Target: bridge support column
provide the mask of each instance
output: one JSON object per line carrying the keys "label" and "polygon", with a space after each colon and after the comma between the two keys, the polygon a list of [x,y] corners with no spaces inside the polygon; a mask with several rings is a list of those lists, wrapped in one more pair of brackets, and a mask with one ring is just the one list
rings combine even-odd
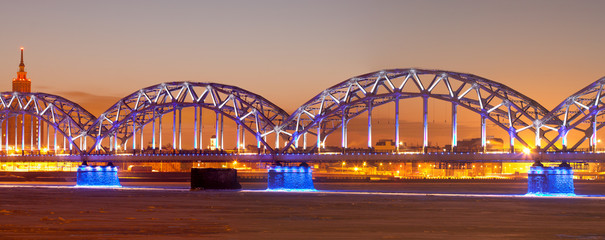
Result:
{"label": "bridge support column", "polygon": [[[50,149],[50,124],[47,123],[46,134],[47,139],[46,143],[46,147],[49,151]],[[7,148],[8,146],[8,133],[7,135]]]}
{"label": "bridge support column", "polygon": [[[57,129],[54,129],[54,148],[53,146],[55,153],[56,155],[57,147]],[[111,143],[110,141],[110,145],[111,147]]]}
{"label": "bridge support column", "polygon": [[198,145],[200,150],[203,150],[203,129],[202,131],[203,123],[203,118],[202,111],[203,109],[200,105],[199,110],[199,119],[198,124],[199,138],[199,145]]}
{"label": "bridge support column", "polygon": [[156,120],[155,115],[156,111],[154,107],[152,114],[152,149],[155,150],[156,148]]}
{"label": "bridge support column", "polygon": [[246,147],[245,132],[246,132],[244,128],[244,125],[241,126],[242,130],[241,128],[242,140],[242,148],[245,152]]}
{"label": "bridge support column", "polygon": [[422,151],[423,153],[427,153],[428,151],[428,96],[423,96],[423,147]]}
{"label": "bridge support column", "polygon": [[598,111],[594,116],[592,123],[591,121],[591,126],[592,132],[590,140],[591,150],[592,152],[596,152],[597,150],[597,145],[598,141],[597,136],[597,121]]}
{"label": "bridge support column", "polygon": [[17,114],[14,118],[15,125],[14,134],[14,150],[16,151],[18,148],[18,132],[19,119],[18,121],[18,116]]}
{"label": "bridge support column", "polygon": [[399,123],[399,97],[398,95],[395,101],[395,136],[396,152],[399,153],[400,151],[400,142]]}
{"label": "bridge support column", "polygon": [[317,144],[316,142],[317,148],[317,153],[320,153],[321,151],[321,129],[320,124],[318,124],[317,129]]}
{"label": "bridge support column", "polygon": [[306,131],[303,135],[303,150],[306,150],[307,146],[307,133]]}
{"label": "bridge support column", "polygon": [[457,109],[458,103],[454,102],[453,104],[452,102],[452,111],[451,109],[452,117],[452,130],[451,135],[452,133],[451,140],[451,147],[450,151],[453,152],[456,150],[457,144]]}
{"label": "bridge support column", "polygon": [[136,150],[136,131],[136,116],[133,116],[132,123],[132,149],[134,153]]}
{"label": "bridge support column", "polygon": [[[3,126],[3,122],[6,120],[1,120],[0,118],[0,151],[2,151],[4,146],[3,145],[3,140],[2,135],[4,127]],[[8,150],[7,148],[6,150]]]}
{"label": "bridge support column", "polygon": [[178,110],[179,115],[178,118],[178,145],[179,145],[178,149],[181,150],[182,150],[182,108],[179,107]]}
{"label": "bridge support column", "polygon": [[[38,131],[37,146],[39,152],[42,148],[41,148],[42,130],[42,122],[40,117],[37,118],[38,127]],[[86,137],[84,137],[84,140],[86,144]],[[0,142],[0,149],[2,144],[1,143],[1,139]],[[1,133],[1,129],[0,131]],[[85,150],[87,150],[86,148]]]}
{"label": "bridge support column", "polygon": [[30,116],[30,154],[33,155],[34,147],[34,125],[34,117],[32,116]]}
{"label": "bridge support column", "polygon": [[197,150],[198,146],[198,117],[197,119],[198,113],[198,107],[196,106],[194,106],[194,150]]}
{"label": "bridge support column", "polygon": [[371,99],[368,103],[368,131],[367,135],[368,141],[368,147],[371,151],[372,149],[372,118],[373,102]]}
{"label": "bridge support column", "polygon": [[175,109],[173,112],[173,119],[172,136],[173,136],[172,140],[172,149],[175,150],[176,148],[176,130],[176,114],[177,110]]}
{"label": "bridge support column", "polygon": [[240,153],[240,128],[241,128],[239,123],[237,123],[236,130],[237,143],[236,144],[237,153]]}
{"label": "bridge support column", "polygon": [[514,153],[515,152],[514,143],[515,139],[516,131],[512,125],[509,128],[509,151],[510,153]]}
{"label": "bridge support column", "polygon": [[220,114],[220,136],[220,150],[224,150],[224,118],[223,114]]}
{"label": "bridge support column", "polygon": [[486,118],[482,113],[481,118],[481,148],[483,153],[486,153],[487,148],[486,137],[487,139],[486,132]]}
{"label": "bridge support column", "polygon": [[540,130],[540,126],[535,126],[536,130],[535,128],[535,148],[536,150],[540,150],[541,146],[541,141]]}
{"label": "bridge support column", "polygon": [[215,111],[215,146],[213,146],[217,149],[219,149],[219,112],[217,111]]}
{"label": "bridge support column", "polygon": [[141,124],[139,128],[140,144],[140,151],[138,152],[142,153],[145,149],[144,142],[144,130],[145,124]]}
{"label": "bridge support column", "polygon": [[25,129],[26,117],[25,119],[26,114],[22,114],[21,129],[21,151],[24,152],[25,150]]}
{"label": "bridge support column", "polygon": [[9,147],[9,136],[8,132],[9,124],[8,126],[9,118],[7,118],[5,122],[5,127],[6,125],[5,130],[6,130],[5,133],[6,147],[6,151],[8,151]]}
{"label": "bridge support column", "polygon": [[342,112],[341,121],[341,131],[342,129],[341,138],[341,142],[342,152],[344,153],[347,147],[347,122],[348,124],[346,117],[346,109],[343,108]]}
{"label": "bridge support column", "polygon": [[158,118],[158,132],[159,136],[158,140],[158,148],[160,152],[162,149],[162,120],[163,116],[161,113],[160,116]]}
{"label": "bridge support column", "polygon": [[562,149],[565,153],[567,150],[567,131],[566,126],[562,126],[561,129],[561,133],[560,131],[561,139]]}

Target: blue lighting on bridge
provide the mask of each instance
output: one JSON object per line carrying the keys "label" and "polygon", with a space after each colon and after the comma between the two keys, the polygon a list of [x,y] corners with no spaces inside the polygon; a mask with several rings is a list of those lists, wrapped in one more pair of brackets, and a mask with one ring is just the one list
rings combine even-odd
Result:
{"label": "blue lighting on bridge", "polygon": [[77,174],[77,182],[76,187],[97,187],[101,188],[108,187],[112,188],[121,187],[118,176],[118,167],[110,165],[106,166],[96,166],[94,167],[86,165],[82,165],[78,167]]}
{"label": "blue lighting on bridge", "polygon": [[312,169],[307,166],[300,166],[296,167],[292,166],[274,166],[269,169],[268,174],[268,185],[267,190],[272,191],[316,191],[314,187],[312,176]]}

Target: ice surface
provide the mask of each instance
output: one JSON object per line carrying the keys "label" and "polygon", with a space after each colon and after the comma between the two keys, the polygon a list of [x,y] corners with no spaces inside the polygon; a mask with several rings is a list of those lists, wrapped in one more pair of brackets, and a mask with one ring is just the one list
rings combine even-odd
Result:
{"label": "ice surface", "polygon": [[[20,184],[12,182],[13,186],[0,187],[0,239],[268,239],[605,239],[605,230],[602,226],[605,218],[605,200],[581,198],[487,197],[468,197],[435,195],[430,193],[523,195],[527,189],[527,182],[486,183],[315,183],[318,193],[279,192],[189,191],[189,183],[172,183],[160,186],[155,183],[123,183],[124,188],[110,189],[83,189],[64,186],[56,188],[40,187],[29,182],[27,187],[15,187]],[[605,183],[596,182],[592,183],[576,182],[576,192],[583,194],[605,194]],[[266,183],[242,183],[244,189],[266,189]],[[413,192],[418,194],[374,194],[382,192]],[[320,190],[339,191],[344,193],[327,194]],[[353,192],[366,192],[369,194],[347,194]]]}

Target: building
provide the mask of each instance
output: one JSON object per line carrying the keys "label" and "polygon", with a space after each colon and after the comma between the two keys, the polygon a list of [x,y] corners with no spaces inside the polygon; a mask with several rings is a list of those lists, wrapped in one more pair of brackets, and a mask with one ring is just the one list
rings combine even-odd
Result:
{"label": "building", "polygon": [[[10,151],[19,152],[22,150],[33,150],[29,148],[37,143],[38,135],[38,119],[26,114],[21,115],[16,115],[6,116],[8,121],[2,123],[2,132],[3,142],[7,145],[0,148]],[[25,71],[25,67],[23,53],[24,49],[21,47],[21,60],[19,66],[19,70],[17,73],[17,77],[12,80],[12,92],[20,92],[27,93],[31,92],[31,80],[27,78],[27,72]]]}

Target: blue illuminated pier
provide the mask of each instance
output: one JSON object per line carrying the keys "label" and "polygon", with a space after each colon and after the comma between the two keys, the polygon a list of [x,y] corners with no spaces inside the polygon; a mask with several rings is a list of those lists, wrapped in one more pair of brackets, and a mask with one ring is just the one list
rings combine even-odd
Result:
{"label": "blue illuminated pier", "polygon": [[121,186],[118,176],[118,168],[112,165],[104,166],[94,166],[82,165],[78,167],[77,174],[77,182],[76,187],[109,187],[113,188]]}
{"label": "blue illuminated pier", "polygon": [[528,174],[528,195],[546,195],[544,196],[553,195],[557,196],[564,195],[568,195],[573,196],[575,193],[573,179],[573,170],[569,167],[552,167],[532,166]]}
{"label": "blue illuminated pier", "polygon": [[268,174],[268,186],[267,190],[280,191],[315,191],[312,176],[312,169],[307,166],[300,166],[296,167],[292,166],[274,166],[269,169]]}

